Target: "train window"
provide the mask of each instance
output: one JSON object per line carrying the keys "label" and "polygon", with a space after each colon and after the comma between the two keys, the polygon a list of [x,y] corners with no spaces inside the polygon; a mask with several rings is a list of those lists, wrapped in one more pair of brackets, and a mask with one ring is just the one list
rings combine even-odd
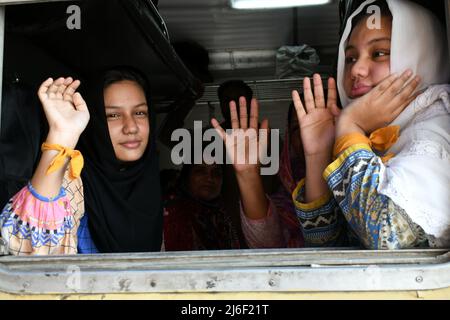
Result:
{"label": "train window", "polygon": [[[26,134],[33,129],[21,124],[17,113],[24,104],[37,106],[23,113],[28,119],[44,119],[34,95],[38,83],[50,74],[71,74],[81,77],[94,68],[129,64],[140,68],[149,76],[158,112],[160,162],[162,170],[175,168],[170,159],[170,136],[174,128],[192,128],[194,120],[208,124],[211,116],[221,116],[217,92],[220,83],[232,79],[245,80],[260,101],[263,115],[271,119],[271,127],[280,129],[280,137],[284,133],[291,89],[298,89],[302,76],[314,71],[326,75],[333,74],[341,21],[347,16],[345,10],[339,15],[339,8],[352,8],[362,1],[332,1],[322,7],[313,7],[235,12],[226,0],[171,0],[159,1],[141,0],[82,0],[76,1],[16,0],[0,1],[0,78],[3,82],[0,109],[0,147],[7,151],[20,144],[25,164],[19,171],[7,171],[7,159],[0,157],[0,200],[4,201],[30,178],[37,159],[39,144],[28,139]],[[214,299],[243,298],[257,299],[365,297],[392,298],[434,298],[450,296],[450,252],[446,249],[376,250],[361,250],[355,247],[341,248],[255,249],[51,256],[10,256],[0,239],[0,298],[29,297],[52,298],[206,298],[214,294]],[[282,77],[293,70],[283,70],[282,48],[300,48],[306,43],[320,59],[307,61],[312,55],[298,55],[305,70],[294,77]],[[416,0],[434,9],[446,25],[450,49],[450,0],[434,1],[432,5]],[[210,56],[206,71],[189,58],[188,49],[199,44]],[[43,132],[47,129],[43,126],[35,130]]]}

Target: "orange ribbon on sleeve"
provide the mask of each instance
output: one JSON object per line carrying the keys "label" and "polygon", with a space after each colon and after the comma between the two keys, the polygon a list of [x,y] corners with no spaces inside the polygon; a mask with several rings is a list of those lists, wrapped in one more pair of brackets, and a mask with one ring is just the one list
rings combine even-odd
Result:
{"label": "orange ribbon on sleeve", "polygon": [[[367,144],[372,148],[378,151],[383,152],[387,150],[393,146],[397,142],[400,135],[400,126],[390,126],[388,127],[382,128],[375,131],[368,137],[362,134],[358,133],[353,133],[343,136],[336,141],[333,154],[336,159],[340,153],[341,153],[350,147],[357,144]],[[384,163],[386,162],[395,156],[393,153],[390,153],[381,158]]]}
{"label": "orange ribbon on sleeve", "polygon": [[56,171],[63,166],[65,162],[65,158],[68,157],[71,159],[70,161],[69,178],[73,180],[79,178],[84,164],[84,160],[82,155],[80,151],[67,148],[57,144],[53,144],[43,143],[41,149],[42,151],[53,150],[60,151],[55,157],[51,163],[46,173],[47,175],[51,173]]}

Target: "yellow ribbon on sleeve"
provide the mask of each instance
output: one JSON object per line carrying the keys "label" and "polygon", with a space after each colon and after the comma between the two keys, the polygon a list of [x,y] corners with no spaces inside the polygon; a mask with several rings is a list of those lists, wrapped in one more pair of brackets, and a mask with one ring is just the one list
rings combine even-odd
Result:
{"label": "yellow ribbon on sleeve", "polygon": [[[337,140],[335,144],[333,153],[335,158],[341,153],[350,147],[357,144],[367,144],[372,148],[378,151],[383,152],[387,150],[393,146],[397,142],[400,135],[400,126],[390,126],[388,127],[382,128],[375,131],[368,137],[360,133],[353,133],[343,136]],[[395,156],[393,153],[390,153],[381,158],[384,163],[388,161]]]}
{"label": "yellow ribbon on sleeve", "polygon": [[66,157],[68,157],[71,159],[70,161],[69,178],[72,180],[79,178],[84,164],[84,160],[82,155],[80,151],[67,148],[57,144],[50,144],[43,142],[41,149],[42,151],[53,150],[60,151],[54,158],[46,172],[47,175],[51,173],[56,171],[64,165]]}

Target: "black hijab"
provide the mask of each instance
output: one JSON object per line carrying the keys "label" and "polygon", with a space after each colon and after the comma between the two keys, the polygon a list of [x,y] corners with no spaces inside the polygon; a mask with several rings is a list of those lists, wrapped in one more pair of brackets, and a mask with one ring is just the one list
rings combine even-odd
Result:
{"label": "black hijab", "polygon": [[[147,79],[138,71],[128,67],[119,67],[89,79],[83,86],[88,92],[83,94],[87,101],[90,113],[90,120],[88,126],[80,138],[80,148],[85,160],[85,166],[82,173],[85,203],[85,211],[88,216],[89,228],[93,240],[98,250],[103,253],[120,252],[137,252],[160,251],[162,239],[162,205],[160,189],[158,157],[156,151],[156,133],[155,118],[149,95],[149,88]],[[140,160],[130,163],[123,164],[116,158],[109,134],[104,105],[103,91],[105,86],[123,80],[131,80],[140,84],[146,94],[149,109],[150,135],[147,149]]]}

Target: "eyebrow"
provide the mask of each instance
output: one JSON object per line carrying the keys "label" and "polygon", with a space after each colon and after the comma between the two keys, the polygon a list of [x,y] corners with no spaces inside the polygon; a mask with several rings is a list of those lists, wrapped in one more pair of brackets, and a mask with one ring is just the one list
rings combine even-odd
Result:
{"label": "eyebrow", "polygon": [[[132,107],[133,109],[136,108],[143,106],[147,106],[148,107],[147,103],[146,102],[142,102],[142,103],[136,105]],[[105,106],[106,109],[120,109],[124,107],[116,106]]]}
{"label": "eyebrow", "polygon": [[[391,38],[386,37],[384,38],[379,38],[373,39],[366,43],[366,45],[371,45],[378,42],[387,41],[391,41]],[[345,51],[352,49],[356,49],[355,46],[350,45],[346,47]]]}

